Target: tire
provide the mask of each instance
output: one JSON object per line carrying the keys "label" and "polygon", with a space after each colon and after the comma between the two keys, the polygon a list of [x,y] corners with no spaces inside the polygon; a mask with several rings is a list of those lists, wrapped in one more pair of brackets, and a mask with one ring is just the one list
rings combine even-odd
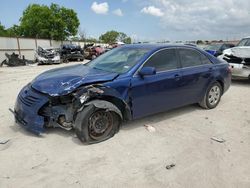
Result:
{"label": "tire", "polygon": [[202,101],[198,104],[202,107],[206,109],[212,109],[214,108],[219,104],[222,94],[223,93],[221,84],[217,82],[216,82],[212,84],[207,90],[205,95],[202,100]]}
{"label": "tire", "polygon": [[69,60],[66,58],[64,58],[63,61],[63,63],[69,63]]}
{"label": "tire", "polygon": [[106,140],[114,136],[119,130],[121,120],[117,113],[116,113],[112,111],[108,111],[105,109],[101,109],[96,107],[92,104],[88,106],[87,106],[81,111],[77,114],[75,122],[75,129],[77,137],[84,143],[89,144],[93,144],[101,142]]}

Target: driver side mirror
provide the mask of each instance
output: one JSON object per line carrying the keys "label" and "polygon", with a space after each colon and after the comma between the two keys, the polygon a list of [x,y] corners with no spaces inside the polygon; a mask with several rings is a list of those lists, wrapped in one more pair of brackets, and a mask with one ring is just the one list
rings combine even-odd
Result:
{"label": "driver side mirror", "polygon": [[147,76],[148,75],[152,75],[156,74],[156,70],[155,67],[142,67],[140,71],[138,72],[141,77]]}

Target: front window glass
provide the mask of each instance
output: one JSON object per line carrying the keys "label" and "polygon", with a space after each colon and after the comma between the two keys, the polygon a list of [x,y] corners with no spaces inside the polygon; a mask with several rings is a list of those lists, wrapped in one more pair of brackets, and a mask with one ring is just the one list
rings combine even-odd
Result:
{"label": "front window glass", "polygon": [[243,39],[239,42],[237,46],[250,46],[250,38],[248,39]]}
{"label": "front window glass", "polygon": [[176,69],[178,66],[178,62],[175,51],[174,49],[165,49],[167,50],[162,50],[153,55],[147,62],[144,66],[147,67],[155,67],[157,72],[163,71]]}
{"label": "front window glass", "polygon": [[128,71],[129,70],[141,60],[150,50],[150,49],[137,48],[127,47],[118,47],[102,55],[90,62],[86,64],[88,66],[92,68],[94,68],[110,72],[120,73],[124,73]]}

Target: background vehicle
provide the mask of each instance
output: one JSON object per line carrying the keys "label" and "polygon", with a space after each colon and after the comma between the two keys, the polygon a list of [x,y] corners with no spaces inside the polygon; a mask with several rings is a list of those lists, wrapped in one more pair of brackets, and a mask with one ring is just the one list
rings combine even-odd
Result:
{"label": "background vehicle", "polygon": [[67,62],[71,60],[83,61],[84,60],[84,56],[83,49],[82,50],[81,46],[72,44],[63,44],[65,45],[61,45],[60,53],[61,57],[61,60],[62,58],[63,62]]}
{"label": "background vehicle", "polygon": [[220,43],[216,44],[212,44],[207,46],[207,48],[206,46],[204,50],[213,55],[216,57],[222,54],[224,50],[229,49],[227,48],[231,48],[235,46],[234,44]]}
{"label": "background vehicle", "polygon": [[156,45],[126,45],[112,50],[93,60],[88,63],[74,66],[51,70],[43,73],[37,77],[29,84],[22,89],[18,96],[14,112],[16,121],[28,129],[38,134],[44,130],[44,127],[60,127],[67,130],[75,129],[79,139],[87,143],[95,143],[103,141],[113,136],[119,129],[121,121],[136,119],[152,114],[194,103],[198,103],[204,108],[210,109],[215,108],[218,104],[222,95],[227,91],[230,85],[231,77],[229,66],[225,63],[197,48],[183,45],[175,46],[166,45],[162,46]]}
{"label": "background vehicle", "polygon": [[224,50],[222,55],[217,58],[219,58],[226,61],[230,64],[232,71],[232,76],[234,77],[246,79],[250,79],[250,37],[245,37],[247,38],[243,38],[234,48],[229,48],[231,49]]}
{"label": "background vehicle", "polygon": [[0,65],[1,66],[6,65],[11,67],[16,66],[22,66],[30,64],[34,64],[36,62],[29,60],[25,59],[25,58],[23,55],[21,60],[21,58],[19,58],[19,55],[14,53],[14,52],[10,55],[6,53],[5,52],[6,59],[3,61],[2,62]]}
{"label": "background vehicle", "polygon": [[61,63],[60,59],[60,55],[58,51],[58,49],[50,47],[46,48],[41,48],[43,47],[38,46],[38,48],[35,52],[35,60],[39,65],[48,64],[57,64]]}
{"label": "background vehicle", "polygon": [[92,60],[104,53],[105,53],[105,49],[103,47],[99,46],[87,46],[89,47],[85,48],[84,52],[86,60],[87,59],[88,59]]}

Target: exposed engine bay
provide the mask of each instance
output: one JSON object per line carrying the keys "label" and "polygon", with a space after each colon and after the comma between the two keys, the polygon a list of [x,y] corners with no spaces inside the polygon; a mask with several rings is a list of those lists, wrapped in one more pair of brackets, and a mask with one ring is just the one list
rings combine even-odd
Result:
{"label": "exposed engine bay", "polygon": [[60,59],[60,55],[58,51],[54,48],[43,48],[39,46],[38,47],[38,48],[35,53],[35,60],[38,64],[42,65],[43,64],[57,64],[61,63]]}

